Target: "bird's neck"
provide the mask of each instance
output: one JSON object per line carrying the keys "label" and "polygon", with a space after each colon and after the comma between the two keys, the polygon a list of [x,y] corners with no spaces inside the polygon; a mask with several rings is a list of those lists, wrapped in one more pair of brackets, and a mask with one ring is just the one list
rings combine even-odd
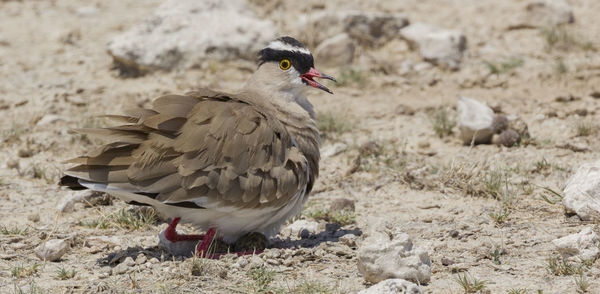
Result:
{"label": "bird's neck", "polygon": [[297,85],[283,85],[274,81],[272,81],[261,79],[255,79],[251,77],[244,86],[241,92],[251,99],[260,104],[269,104],[273,106],[278,110],[284,112],[291,112],[298,116],[308,115],[314,121],[315,115],[313,106],[307,99],[306,91],[308,87],[303,84]]}

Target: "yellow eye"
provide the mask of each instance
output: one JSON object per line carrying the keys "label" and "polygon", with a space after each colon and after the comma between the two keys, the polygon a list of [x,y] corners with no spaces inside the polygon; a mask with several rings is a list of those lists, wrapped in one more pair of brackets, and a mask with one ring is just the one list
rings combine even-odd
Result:
{"label": "yellow eye", "polygon": [[280,67],[282,70],[286,70],[290,68],[291,64],[291,63],[288,59],[284,59],[280,61]]}

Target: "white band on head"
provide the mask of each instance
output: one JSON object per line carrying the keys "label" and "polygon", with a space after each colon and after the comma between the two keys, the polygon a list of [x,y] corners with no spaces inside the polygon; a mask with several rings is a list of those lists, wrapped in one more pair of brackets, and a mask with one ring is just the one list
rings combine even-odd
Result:
{"label": "white band on head", "polygon": [[279,40],[274,40],[266,47],[275,50],[292,51],[296,51],[305,54],[311,55],[311,53],[308,49],[300,47],[297,47],[283,42]]}

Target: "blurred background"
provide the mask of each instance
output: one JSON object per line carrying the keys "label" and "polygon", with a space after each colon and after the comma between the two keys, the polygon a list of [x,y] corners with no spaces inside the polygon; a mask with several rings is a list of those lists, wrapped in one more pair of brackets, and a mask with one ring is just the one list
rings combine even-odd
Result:
{"label": "blurred background", "polygon": [[[75,289],[84,291],[193,292],[200,288],[210,293],[246,292],[353,293],[378,282],[357,269],[359,235],[344,244],[318,246],[298,253],[298,261],[285,265],[281,256],[263,268],[270,281],[259,285],[261,273],[249,274],[235,261],[210,261],[204,275],[189,277],[190,260],[164,260],[156,246],[157,226],[128,227],[115,220],[114,212],[130,207],[101,195],[76,195],[55,186],[65,166],[60,162],[92,148],[94,140],[68,132],[72,128],[106,126],[96,115],[118,113],[124,108],[149,105],[153,98],[168,93],[184,93],[202,86],[234,93],[256,68],[256,53],[275,37],[289,35],[303,42],[315,56],[315,68],[337,78],[338,84],[326,83],[336,95],[314,90],[309,97],[316,110],[323,141],[321,176],[301,219],[370,232],[382,218],[408,234],[431,258],[427,282],[419,281],[422,293],[535,293],[573,293],[574,289],[599,293],[600,262],[563,256],[551,241],[589,227],[598,232],[598,219],[592,204],[565,201],[567,181],[582,164],[593,162],[598,156],[598,110],[600,106],[600,2],[595,0],[393,0],[365,1],[189,0],[23,1],[0,0],[0,238],[0,286],[60,293]],[[58,263],[42,263],[33,250],[50,237],[70,241],[70,250]],[[124,251],[135,259],[140,254],[157,263],[141,262],[115,272],[115,264],[124,264],[125,254],[109,262],[106,255]],[[347,214],[336,214],[339,198],[352,203]],[[124,250],[139,245],[149,252]],[[77,272],[71,276],[58,274],[63,270]]]}

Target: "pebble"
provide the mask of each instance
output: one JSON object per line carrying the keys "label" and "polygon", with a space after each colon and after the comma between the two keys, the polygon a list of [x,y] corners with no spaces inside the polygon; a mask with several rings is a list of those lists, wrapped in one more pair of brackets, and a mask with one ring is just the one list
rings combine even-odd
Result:
{"label": "pebble", "polygon": [[356,241],[358,237],[354,234],[347,234],[342,236],[337,240],[343,244],[351,248],[356,246]]}
{"label": "pebble", "polygon": [[127,272],[128,271],[136,264],[132,257],[126,257],[125,260],[116,266],[114,267],[113,272],[115,274],[122,274]]}
{"label": "pebble", "polygon": [[264,266],[264,264],[263,260],[258,256],[255,255],[250,258],[249,266],[251,269],[255,268],[259,268]]}
{"label": "pebble", "polygon": [[37,213],[32,213],[34,214],[29,214],[27,217],[28,220],[34,222],[39,222],[40,220],[40,215]]}
{"label": "pebble", "polygon": [[441,260],[442,265],[447,266],[451,265],[457,262],[455,262],[455,261],[446,257],[443,257]]}
{"label": "pebble", "polygon": [[422,140],[418,142],[418,147],[423,149],[428,148],[430,147],[430,143],[428,141]]}
{"label": "pebble", "polygon": [[143,254],[139,254],[136,258],[135,263],[139,265],[144,264],[147,262],[147,257]]}
{"label": "pebble", "polygon": [[236,263],[240,268],[242,268],[249,264],[248,260],[245,258],[239,258]]}
{"label": "pebble", "polygon": [[297,220],[282,230],[282,235],[293,237],[297,237],[306,238],[312,234],[316,234],[319,229],[319,223],[315,221],[303,220]]}
{"label": "pebble", "polygon": [[355,211],[355,201],[351,199],[345,198],[340,198],[333,200],[330,206],[330,211],[334,212],[339,211],[347,210],[348,211]]}
{"label": "pebble", "polygon": [[270,264],[271,265],[280,265],[281,263],[281,261],[277,259],[276,259],[268,258],[270,259],[266,259],[266,263]]}
{"label": "pebble", "polygon": [[58,239],[49,240],[35,248],[34,252],[35,252],[36,256],[42,260],[49,261],[56,261],[60,259],[69,249],[69,245],[66,241]]}

